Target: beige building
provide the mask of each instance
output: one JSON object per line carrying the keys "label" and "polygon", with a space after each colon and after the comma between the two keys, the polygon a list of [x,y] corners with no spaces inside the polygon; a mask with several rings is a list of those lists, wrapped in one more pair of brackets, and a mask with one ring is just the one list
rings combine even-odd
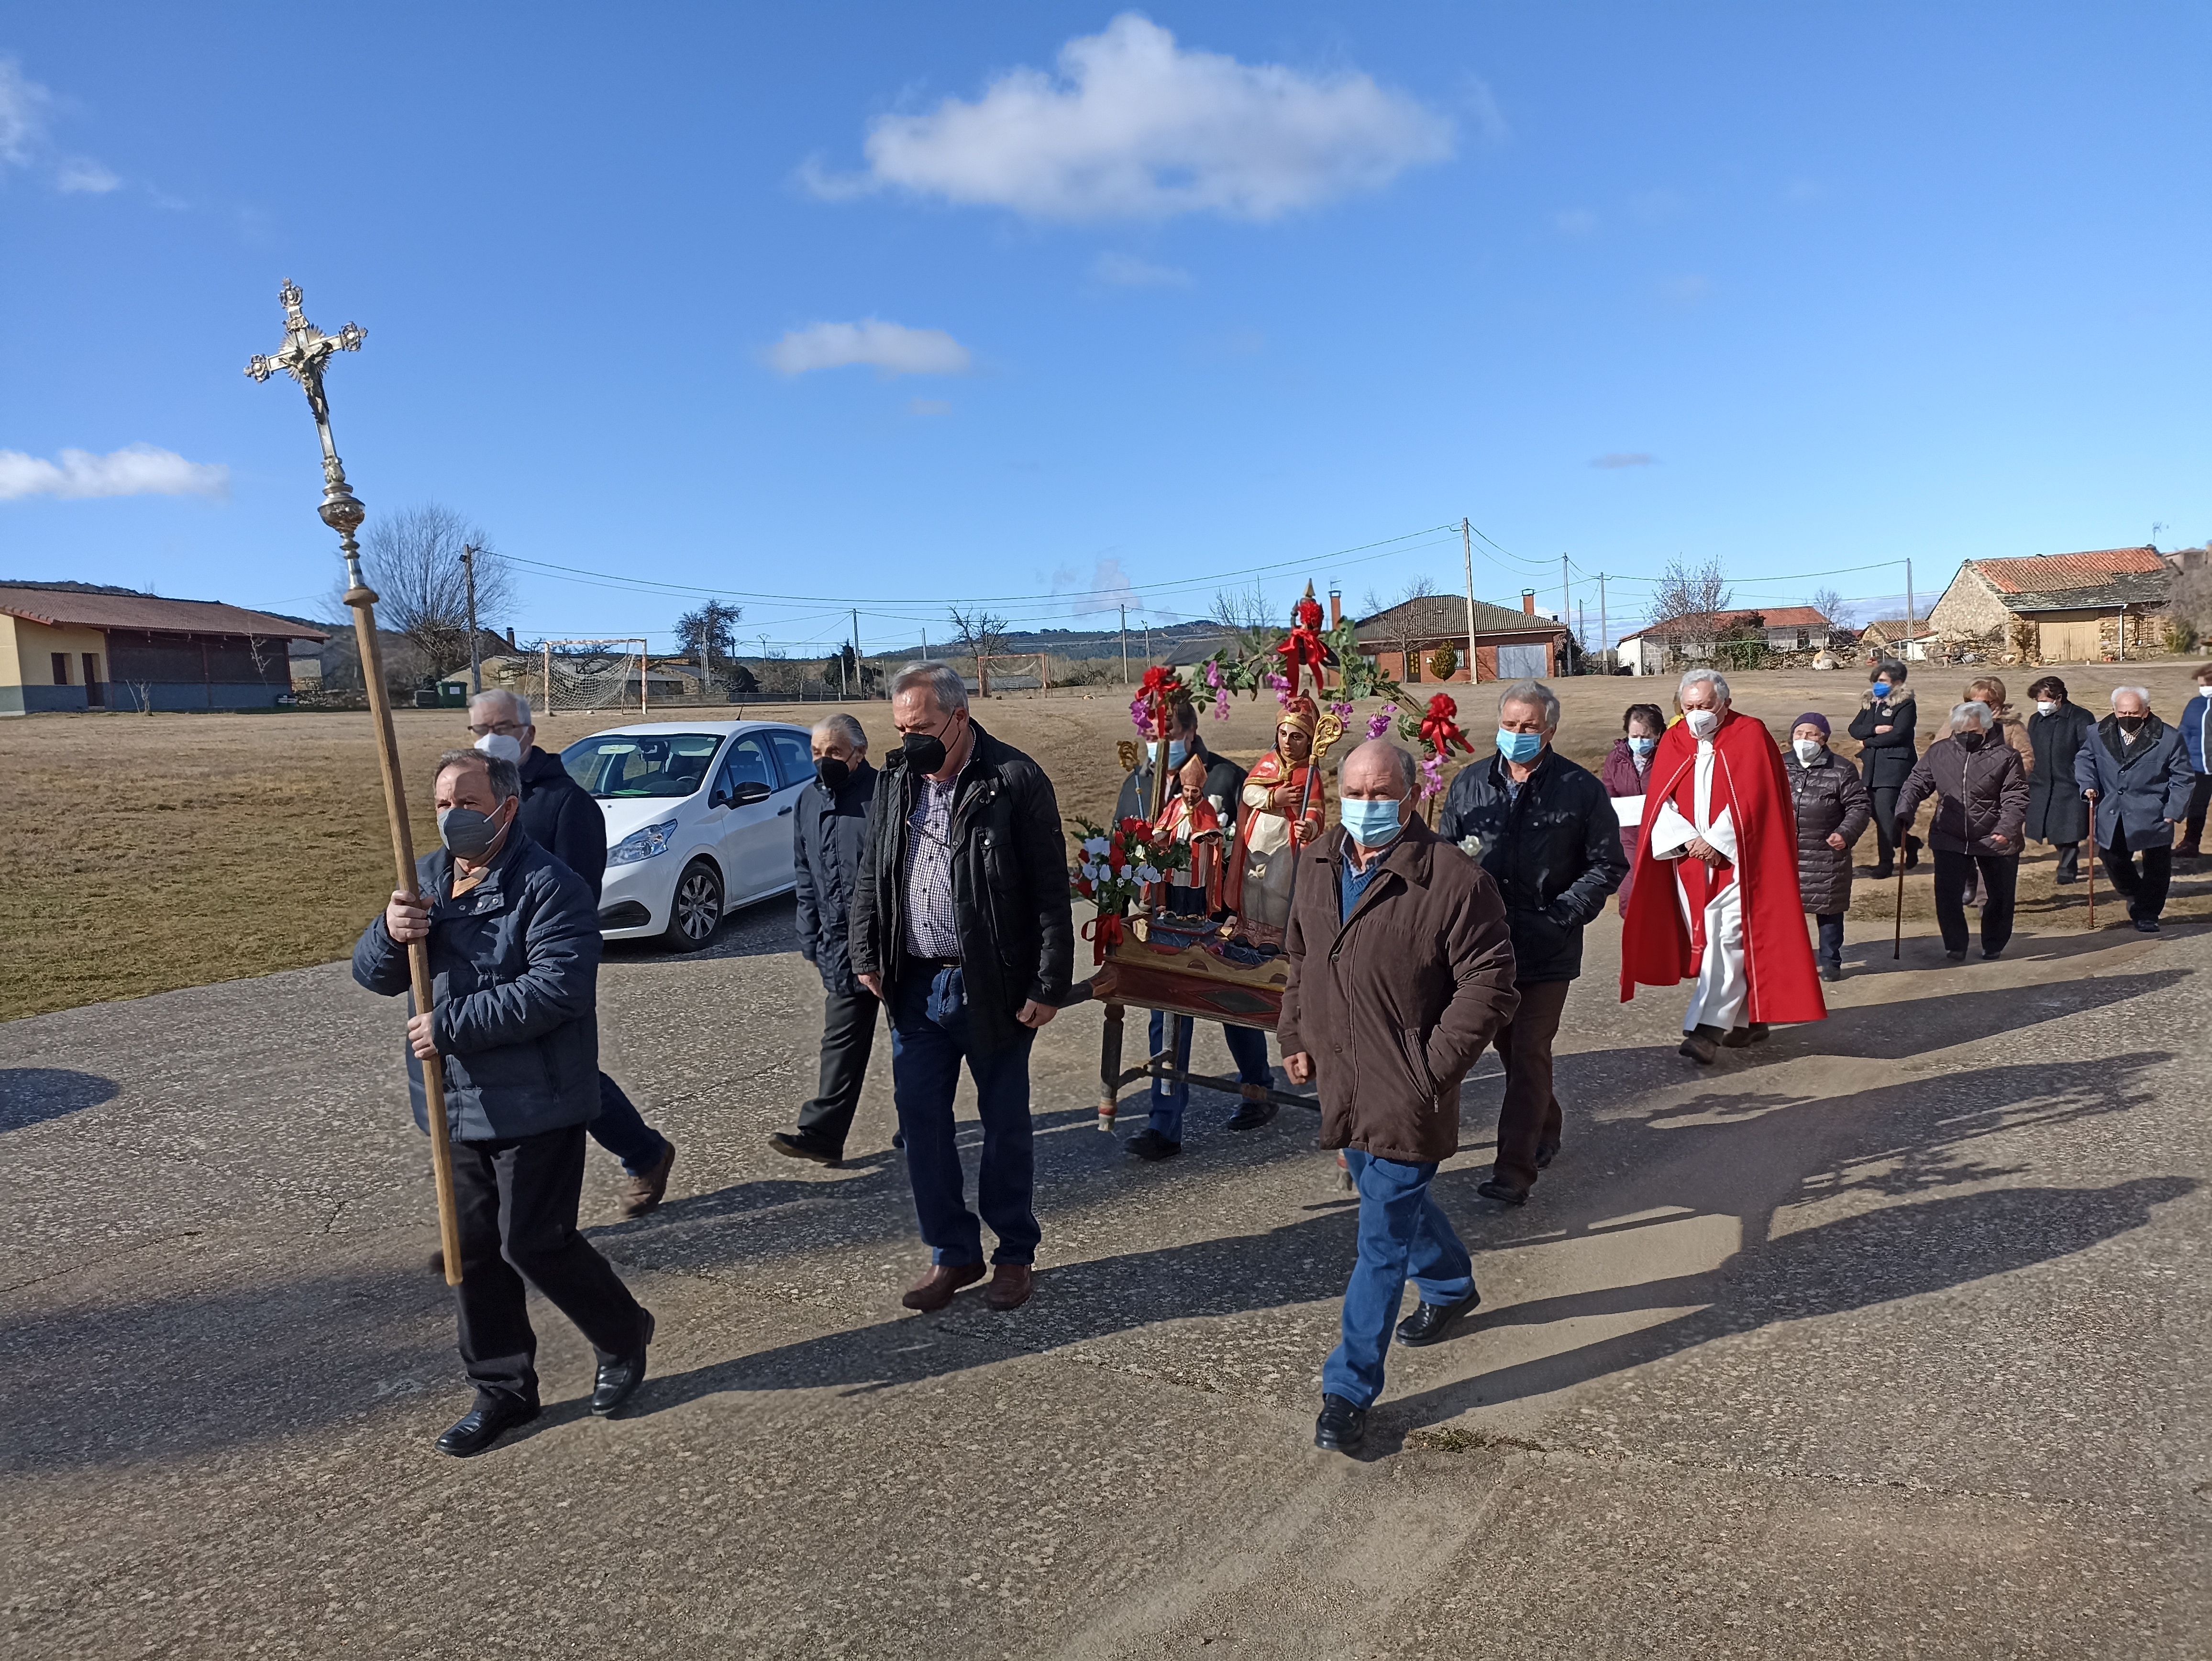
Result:
{"label": "beige building", "polygon": [[2172,566],[2153,546],[2027,557],[1966,561],[1928,617],[1929,626],[1947,646],[1978,646],[2001,660],[2047,663],[2131,658],[2163,649]]}

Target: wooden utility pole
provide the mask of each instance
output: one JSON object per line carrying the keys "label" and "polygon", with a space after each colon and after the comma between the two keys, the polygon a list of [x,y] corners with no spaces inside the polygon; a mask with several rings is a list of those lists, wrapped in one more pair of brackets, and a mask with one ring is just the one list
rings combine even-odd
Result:
{"label": "wooden utility pole", "polygon": [[1564,551],[1561,557],[1563,590],[1562,606],[1559,620],[1564,628],[1569,626],[1572,611],[1569,572],[1569,557]]}
{"label": "wooden utility pole", "polygon": [[1466,605],[1468,642],[1467,667],[1468,682],[1471,685],[1479,680],[1478,660],[1476,654],[1475,601],[1471,547],[1471,526],[1468,519],[1463,515],[1462,526],[1466,584]]}
{"label": "wooden utility pole", "polygon": [[1606,588],[1607,574],[1601,571],[1598,575],[1599,594],[1601,609],[1601,666],[1605,672],[1610,672],[1613,666],[1610,656],[1611,646],[1606,603]]}
{"label": "wooden utility pole", "polygon": [[1917,636],[1914,616],[1915,603],[1911,559],[1905,561],[1907,611],[1905,643],[1900,654],[1899,661],[1909,660],[1911,643]]}
{"label": "wooden utility pole", "polygon": [[858,624],[857,606],[852,609],[854,669],[854,676],[859,684],[858,689],[862,697],[866,697],[865,677]]}
{"label": "wooden utility pole", "polygon": [[472,697],[483,693],[473,560],[479,549],[465,543],[460,556],[465,573],[467,618],[470,642],[471,689]]}
{"label": "wooden utility pole", "polygon": [[1128,660],[1128,648],[1126,610],[1126,604],[1120,606],[1121,625],[1121,651],[1123,675],[1123,684],[1125,687],[1129,684]]}

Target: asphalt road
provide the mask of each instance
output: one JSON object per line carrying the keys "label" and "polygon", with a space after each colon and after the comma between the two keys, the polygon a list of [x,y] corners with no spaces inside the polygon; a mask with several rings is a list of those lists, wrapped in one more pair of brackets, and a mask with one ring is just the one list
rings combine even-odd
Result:
{"label": "asphalt road", "polygon": [[[510,1445],[458,1463],[429,1445],[466,1402],[433,1246],[427,1155],[405,1113],[398,1012],[327,966],[0,1025],[0,1479],[6,1494],[0,1652],[29,1657],[1155,1656],[2175,1656],[2211,1653],[2207,1076],[2203,931],[2024,936],[1999,964],[1944,967],[1934,940],[1855,942],[1832,1019],[1698,1071],[1673,1054],[1680,995],[1614,1002],[1613,926],[1598,928],[1561,1037],[1565,1148],[1523,1211],[1478,1201],[1498,1086],[1494,1061],[1467,1085],[1465,1144],[1438,1185],[1475,1254],[1485,1315],[1445,1346],[1398,1353],[1362,1459],[1313,1451],[1310,1427],[1352,1247],[1352,1213],[1302,1111],[1247,1135],[1221,1129],[1234,1102],[1200,1093],[1182,1159],[1139,1167],[1093,1128],[1098,1011],[1070,1011],[1037,1050],[1042,1275],[1028,1309],[994,1317],[972,1291],[941,1317],[906,1315],[896,1296],[919,1266],[879,1048],[848,1169],[794,1165],[763,1146],[810,1091],[819,995],[779,903],[742,915],[704,958],[618,953],[602,980],[608,1063],[680,1147],[670,1203],[641,1223],[611,1223],[613,1161],[595,1152],[586,1203],[594,1237],[659,1317],[653,1379],[626,1421],[588,1417],[589,1352],[540,1305],[548,1414]],[[1199,1063],[1226,1064],[1218,1035],[1201,1030]]]}

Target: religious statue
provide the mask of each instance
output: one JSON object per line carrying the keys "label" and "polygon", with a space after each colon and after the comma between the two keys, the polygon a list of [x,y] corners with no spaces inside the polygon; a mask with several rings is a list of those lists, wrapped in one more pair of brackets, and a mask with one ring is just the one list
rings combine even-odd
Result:
{"label": "religious statue", "polygon": [[1204,793],[1209,770],[1205,759],[1194,754],[1176,774],[1178,788],[1168,800],[1155,826],[1162,840],[1188,850],[1188,867],[1165,872],[1164,910],[1172,916],[1210,917],[1221,908],[1224,867],[1223,829],[1219,814]]}
{"label": "religious statue", "polygon": [[1224,903],[1242,921],[1245,934],[1257,941],[1279,942],[1288,918],[1291,891],[1298,851],[1318,838],[1324,826],[1326,787],[1317,763],[1316,739],[1324,724],[1337,727],[1334,715],[1324,719],[1311,699],[1301,693],[1289,697],[1277,725],[1275,746],[1249,769],[1243,792],[1238,843],[1225,879]]}

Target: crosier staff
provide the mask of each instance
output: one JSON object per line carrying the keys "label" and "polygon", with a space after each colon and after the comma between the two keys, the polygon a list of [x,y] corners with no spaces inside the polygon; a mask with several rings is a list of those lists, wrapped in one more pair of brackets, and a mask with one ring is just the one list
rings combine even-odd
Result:
{"label": "crosier staff", "polygon": [[[383,673],[373,609],[379,596],[364,581],[356,532],[365,517],[365,508],[351,492],[332,438],[323,383],[323,368],[332,352],[358,350],[367,332],[350,321],[336,336],[325,336],[304,317],[301,289],[288,279],[279,294],[286,318],[286,341],[276,354],[253,356],[244,372],[258,383],[283,370],[296,380],[306,392],[322,447],[325,489],[319,515],[339,536],[349,587],[343,599],[354,613],[358,648],[376,736],[398,889],[416,893],[416,867],[393,723]],[[421,1065],[446,1280],[450,1285],[461,1283],[461,1257],[441,1061]],[[434,1005],[426,941],[417,940],[407,946],[416,1011],[426,1014]]]}

